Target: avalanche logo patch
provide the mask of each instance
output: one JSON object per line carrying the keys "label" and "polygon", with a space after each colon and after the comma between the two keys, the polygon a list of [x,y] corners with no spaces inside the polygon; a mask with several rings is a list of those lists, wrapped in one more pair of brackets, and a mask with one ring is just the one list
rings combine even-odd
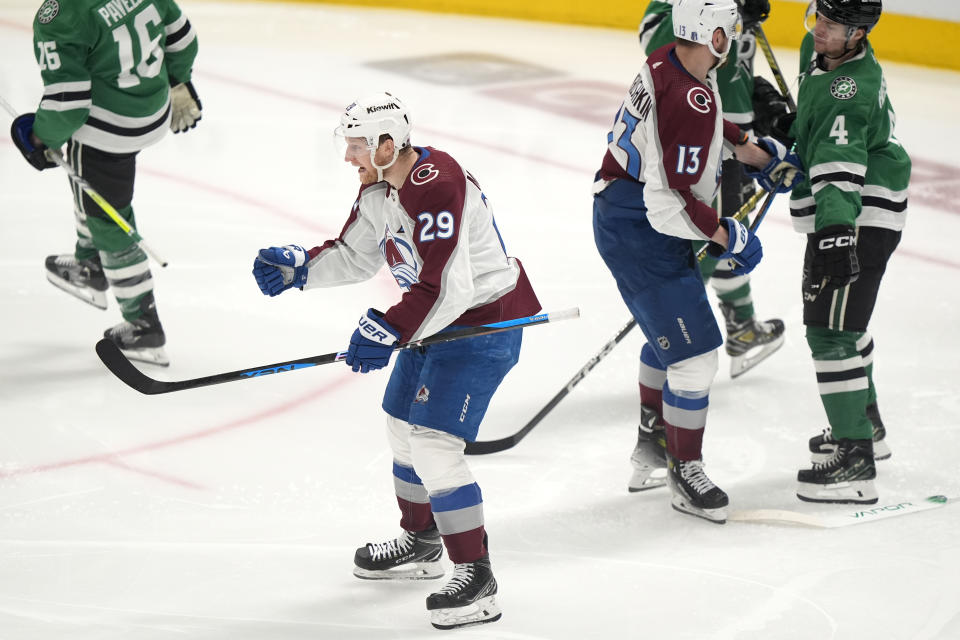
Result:
{"label": "avalanche logo patch", "polygon": [[417,263],[411,245],[403,239],[392,234],[388,228],[383,239],[380,244],[380,249],[390,269],[393,276],[401,288],[407,290],[418,282]]}
{"label": "avalanche logo patch", "polygon": [[701,87],[692,87],[687,93],[687,102],[692,108],[700,113],[705,114],[709,113],[712,98],[707,90]]}
{"label": "avalanche logo patch", "polygon": [[38,11],[37,16],[38,21],[42,24],[47,24],[53,20],[59,13],[59,5],[57,0],[46,0]]}
{"label": "avalanche logo patch", "polygon": [[842,100],[847,100],[853,98],[857,93],[857,85],[853,78],[846,76],[838,76],[831,85],[830,90],[831,95],[836,98]]}
{"label": "avalanche logo patch", "polygon": [[415,400],[416,403],[426,403],[429,398],[429,389],[425,385],[421,385],[421,386],[416,395]]}

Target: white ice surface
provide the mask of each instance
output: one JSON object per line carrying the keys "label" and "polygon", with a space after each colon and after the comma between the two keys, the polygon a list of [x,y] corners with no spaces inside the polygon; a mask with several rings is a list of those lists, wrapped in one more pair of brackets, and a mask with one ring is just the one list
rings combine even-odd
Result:
{"label": "white ice surface", "polygon": [[[45,283],[43,259],[73,247],[73,224],[66,180],[61,171],[34,172],[4,134],[0,144],[0,640],[418,638],[432,636],[423,600],[436,583],[381,584],[358,581],[350,574],[354,547],[398,532],[380,400],[386,374],[355,375],[338,365],[156,397],[139,396],[103,369],[92,348],[104,329],[120,320],[115,303],[101,313]],[[153,272],[172,365],[149,375],[176,380],[340,350],[363,309],[392,305],[400,293],[386,272],[364,285],[270,298],[260,295],[249,272],[257,248],[291,242],[315,245],[339,232],[356,192],[355,178],[333,154],[330,135],[341,109],[357,94],[389,89],[406,100],[415,115],[415,142],[448,150],[478,178],[493,203],[509,251],[522,259],[546,310],[580,306],[582,319],[527,330],[522,359],[496,397],[480,433],[484,440],[519,430],[629,318],[592,241],[590,185],[604,149],[606,127],[643,58],[631,32],[353,8],[183,2],[202,40],[194,79],[205,109],[199,128],[141,153],[135,203],[141,232],[171,265]],[[628,495],[629,461],[639,412],[636,381],[640,335],[635,330],[513,451],[471,460],[482,490],[503,615],[501,622],[460,632],[466,638],[960,639],[960,507],[953,507],[834,530],[732,522],[720,527],[672,511],[665,490]],[[957,302],[960,173],[954,153],[960,140],[960,75],[886,63],[901,139],[916,161],[908,228],[888,270],[873,322],[880,401],[894,458],[879,465],[881,505],[938,494],[960,497]],[[725,354],[713,392],[704,452],[710,476],[730,494],[732,510],[768,508],[832,514],[845,508],[801,504],[794,496],[795,471],[807,463],[806,441],[826,424],[800,320],[799,286],[803,239],[789,228],[786,198],[779,197],[761,229],[767,255],[752,281],[758,312],[787,321],[786,345],[760,368],[731,383]],[[463,52],[500,55],[560,72],[545,80],[479,86],[435,84],[369,66],[370,61]],[[4,0],[0,9],[0,94],[20,112],[34,109],[42,89],[31,51],[30,23],[38,1]],[[793,50],[776,50],[789,76],[797,66]]]}

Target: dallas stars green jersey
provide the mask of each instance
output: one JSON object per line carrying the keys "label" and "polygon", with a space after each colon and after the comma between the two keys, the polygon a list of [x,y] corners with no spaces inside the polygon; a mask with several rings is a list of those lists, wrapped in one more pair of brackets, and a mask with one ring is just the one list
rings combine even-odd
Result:
{"label": "dallas stars green jersey", "polygon": [[122,153],[137,151],[161,139],[169,125],[169,83],[189,81],[198,46],[195,31],[173,0],[46,0],[37,12],[34,22],[34,47],[45,90],[35,117],[34,132],[48,147],[59,148],[70,138],[104,151]]}
{"label": "dallas stars green jersey", "polygon": [[882,70],[868,41],[862,52],[831,71],[825,71],[816,65],[816,54],[806,41],[801,49],[808,54],[806,69],[801,70],[797,117],[790,134],[797,139],[796,151],[806,169],[806,179],[793,190],[790,204],[794,229],[807,234],[834,224],[879,227],[899,231],[905,226],[908,184],[911,170],[910,158],[894,136],[895,114],[891,104]]}
{"label": "dallas stars green jersey", "polygon": [[[727,62],[716,71],[717,90],[721,97],[724,118],[739,125],[743,128],[749,128],[754,118],[752,103],[752,97],[754,85],[753,63],[756,50],[756,40],[753,31],[745,31],[740,40],[732,45]],[[674,42],[672,15],[674,0],[653,0],[647,7],[639,28],[640,43],[647,55],[664,45]]]}

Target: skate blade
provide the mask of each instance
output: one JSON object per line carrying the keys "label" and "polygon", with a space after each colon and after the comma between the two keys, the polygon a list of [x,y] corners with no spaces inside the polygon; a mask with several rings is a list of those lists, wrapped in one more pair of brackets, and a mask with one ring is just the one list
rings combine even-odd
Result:
{"label": "skate blade", "polygon": [[783,346],[785,339],[785,335],[780,335],[773,341],[760,346],[740,355],[735,356],[731,356],[730,371],[731,378],[735,378],[758,365],[761,362],[769,357]]}
{"label": "skate blade", "polygon": [[131,349],[121,349],[121,351],[127,359],[134,361],[166,367],[169,366],[169,359],[163,347],[155,348]]}
{"label": "skate blade", "polygon": [[99,291],[86,287],[79,287],[47,271],[46,276],[49,282],[58,288],[91,305],[102,310],[107,310],[107,297],[105,291]]}
{"label": "skate blade", "polygon": [[492,595],[478,600],[466,606],[453,608],[431,610],[431,623],[436,629],[446,630],[494,622],[500,619],[502,615],[499,607],[496,602],[496,596]]}
{"label": "skate blade", "polygon": [[879,501],[873,480],[853,481],[827,486],[809,483],[798,482],[797,492],[796,494],[799,499],[806,502],[846,504],[873,504]]}
{"label": "skate blade", "polygon": [[671,505],[673,509],[679,512],[695,516],[716,524],[724,524],[727,519],[727,506],[711,509],[705,509],[696,507],[692,505],[679,495],[674,495],[671,501]]}
{"label": "skate blade", "polygon": [[353,572],[356,577],[366,580],[420,580],[437,579],[443,577],[446,572],[439,561],[430,562],[410,563],[385,570],[369,570],[355,566]]}
{"label": "skate blade", "polygon": [[642,468],[635,468],[632,476],[628,484],[628,492],[635,493],[666,486],[666,479],[667,471],[666,467],[646,467]]}

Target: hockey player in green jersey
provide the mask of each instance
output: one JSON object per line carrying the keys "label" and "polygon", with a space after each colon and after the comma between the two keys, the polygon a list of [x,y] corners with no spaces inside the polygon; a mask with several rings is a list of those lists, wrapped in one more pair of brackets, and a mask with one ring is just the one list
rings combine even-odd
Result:
{"label": "hockey player in green jersey", "polygon": [[[769,0],[737,0],[743,27],[741,38],[728,55],[728,60],[716,70],[717,87],[723,106],[723,117],[741,127],[765,135],[771,130],[768,119],[786,111],[786,102],[764,79],[754,77],[753,69],[756,46],[755,30],[770,14]],[[784,344],[784,323],[779,318],[760,322],[755,315],[749,274],[734,275],[726,261],[721,262],[707,255],[699,264],[704,281],[709,281],[720,303],[720,309],[725,321],[726,336],[725,349],[731,359],[730,370],[732,378],[739,376],[771,355]],[[664,467],[662,440],[662,420],[655,410],[643,401],[644,387],[657,388],[656,376],[645,381],[646,368],[640,363],[641,415],[637,445],[631,457],[634,472],[627,489],[634,492],[662,486],[666,482],[657,470]],[[651,0],[639,26],[640,44],[647,55],[674,40],[672,11],[676,0]],[[741,163],[732,156],[722,162],[720,190],[716,207],[722,216],[733,216],[753,192],[754,182],[745,172]],[[754,113],[754,93],[763,91],[763,113]],[[696,243],[697,250],[703,243]]]}
{"label": "hockey player in green jersey", "polygon": [[873,504],[879,499],[874,485],[876,459],[890,456],[877,408],[872,373],[874,345],[868,327],[888,260],[899,243],[905,220],[911,161],[893,133],[895,117],[882,71],[867,37],[881,15],[881,0],[817,0],[812,34],[813,48],[805,47],[796,119],[790,130],[808,176],[792,193],[790,207],[795,230],[807,234],[802,290],[807,341],[813,358],[821,398],[830,427],[809,442],[816,459],[811,469],[799,470],[797,496],[805,501]]}
{"label": "hockey player in green jersey", "polygon": [[[45,0],[34,18],[34,50],[45,89],[36,112],[16,117],[11,130],[15,142],[28,161],[38,170],[56,166],[45,154],[58,152],[65,143],[71,168],[118,211],[121,217],[135,228],[132,204],[137,152],[161,139],[169,126],[175,133],[195,127],[202,109],[191,81],[192,66],[198,49],[197,35],[174,0]],[[169,362],[164,350],[165,337],[155,306],[152,279],[145,252],[86,194],[72,183],[77,234],[75,252],[46,258],[46,276],[51,283],[98,308],[107,309],[107,289],[111,287],[125,321],[103,333],[133,359],[166,366]]]}

